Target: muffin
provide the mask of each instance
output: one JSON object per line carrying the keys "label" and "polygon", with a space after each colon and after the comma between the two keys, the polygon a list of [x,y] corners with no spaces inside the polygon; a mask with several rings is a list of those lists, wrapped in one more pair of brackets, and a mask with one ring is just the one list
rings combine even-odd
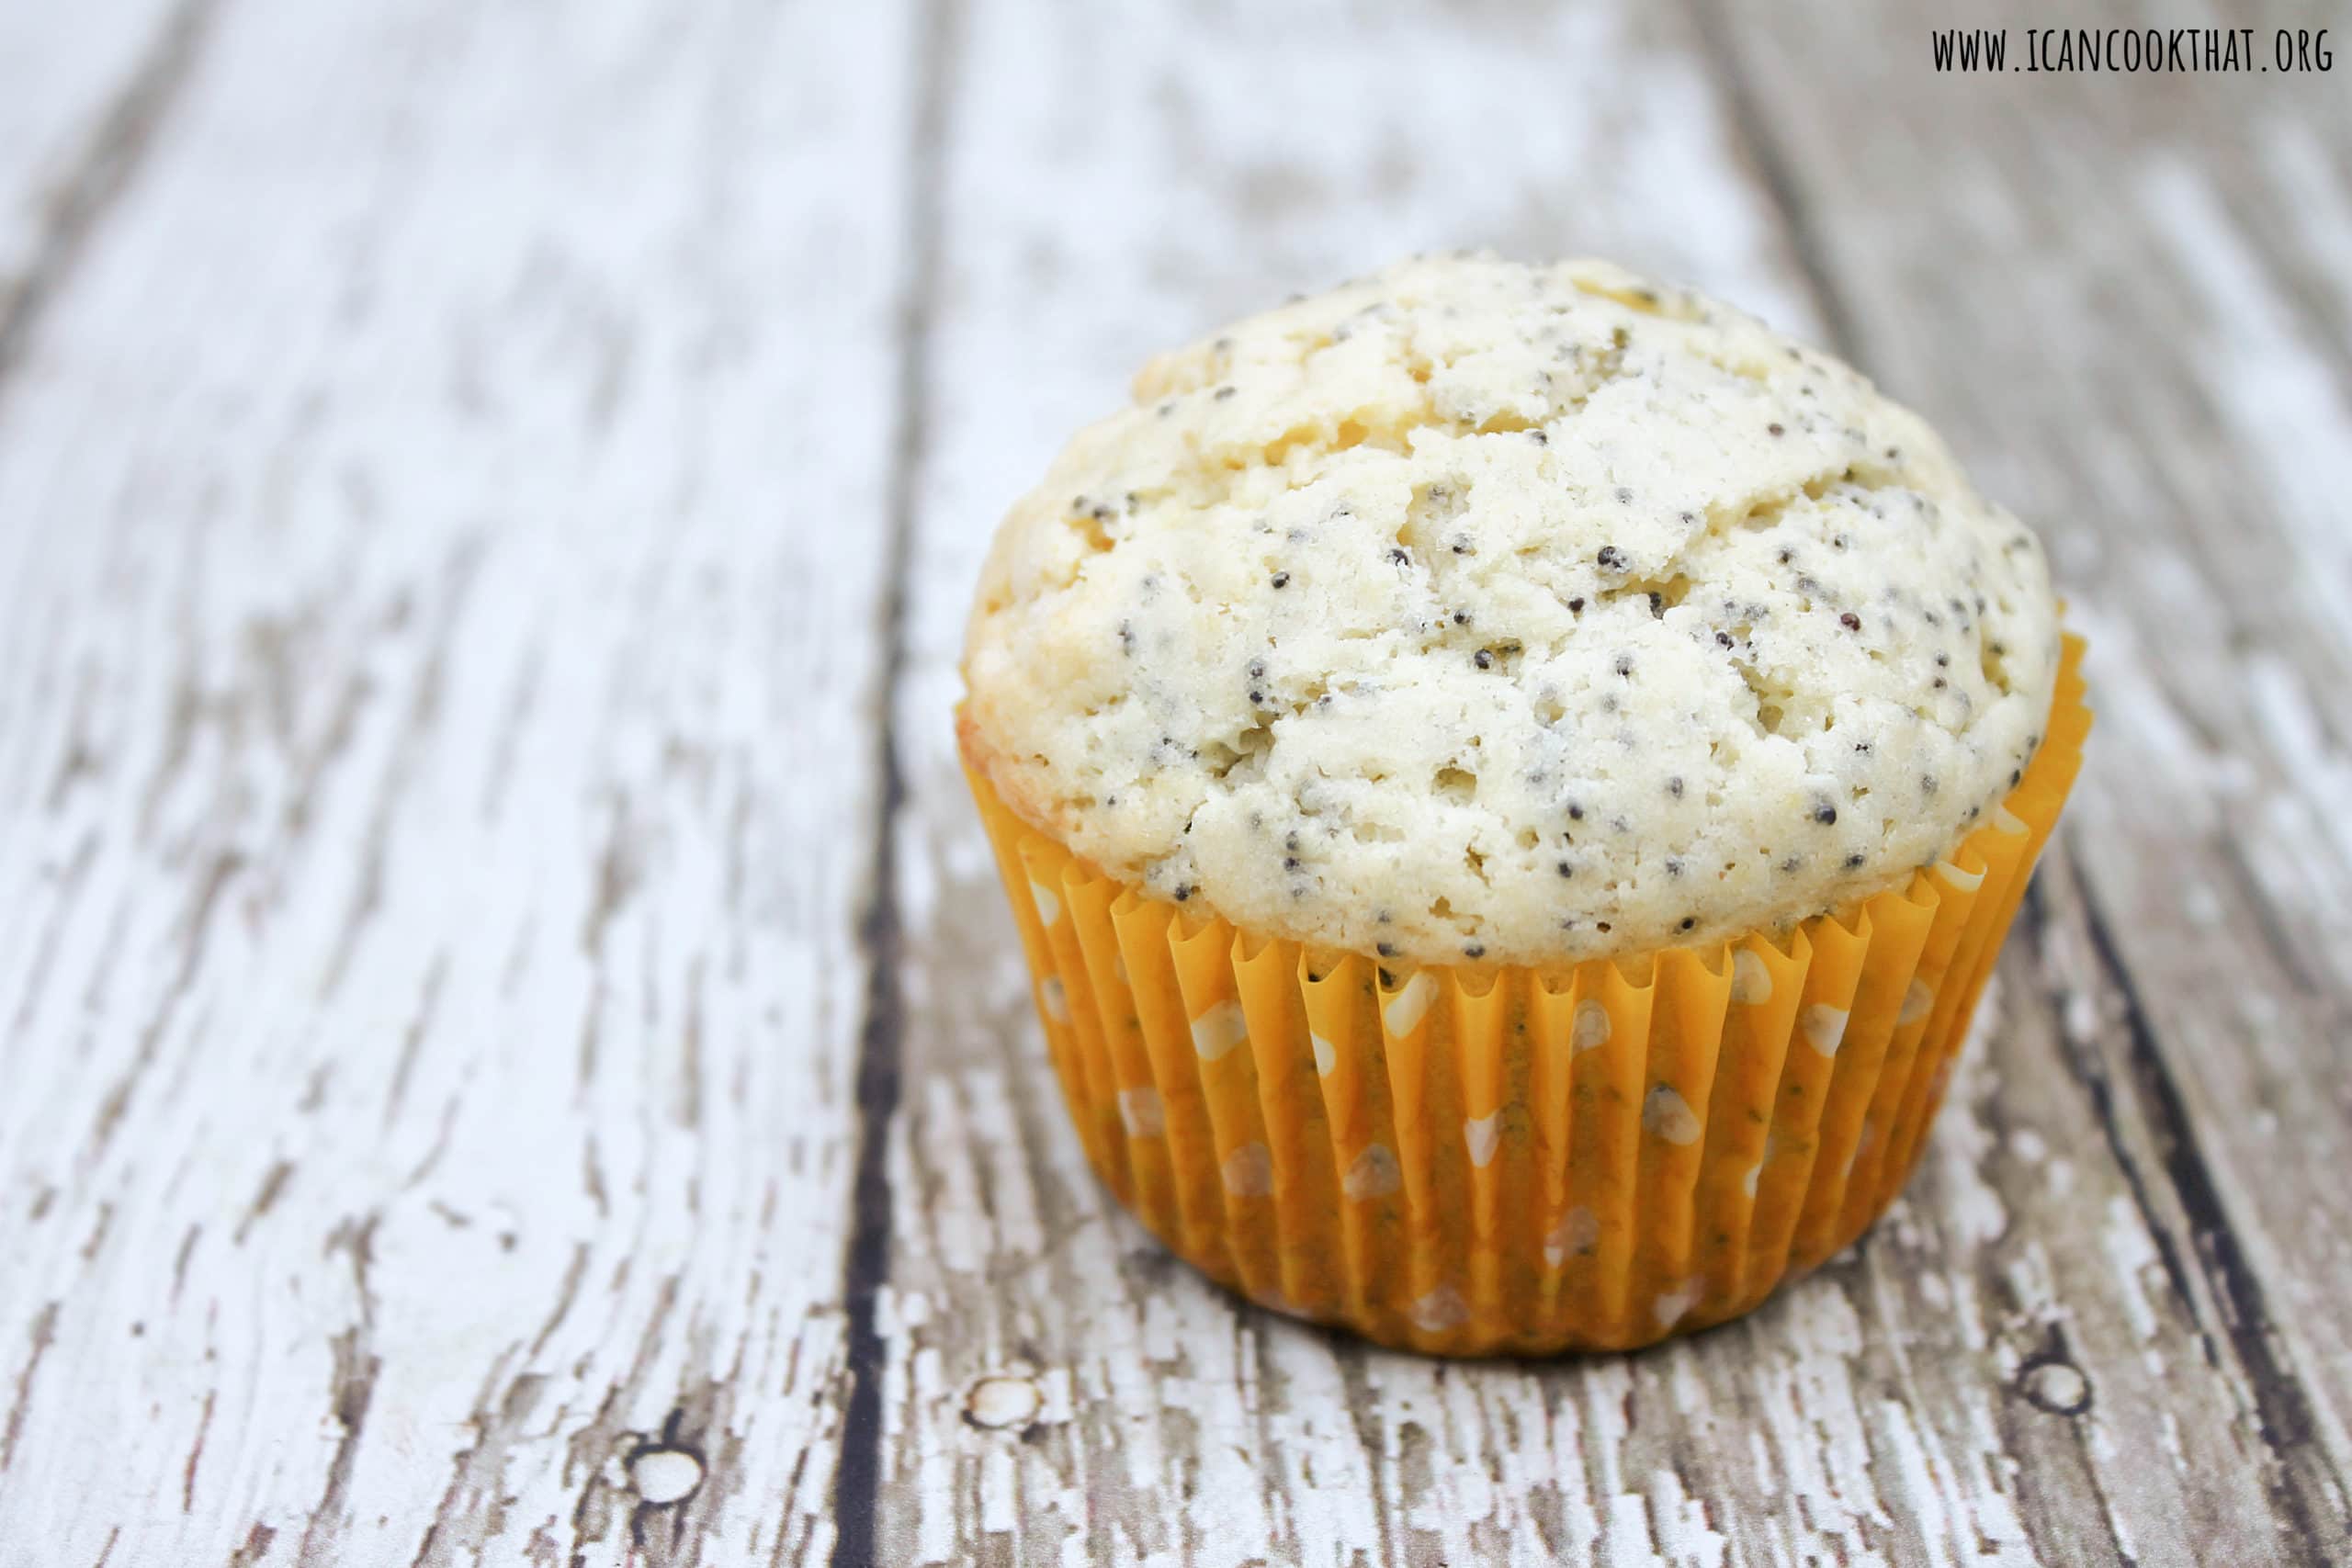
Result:
{"label": "muffin", "polygon": [[1459,1354],[1633,1346],[1736,1314],[1858,1235],[1907,1176],[2002,936],[2076,768],[2087,718],[2038,540],[1973,490],[1935,433],[1851,369],[1718,302],[1591,261],[1536,266],[1482,256],[1417,260],[1244,321],[1143,369],[1130,407],[1080,433],[998,531],[967,629],[958,739],[1023,939],[1048,1046],[1091,1164],[1147,1226],[1206,1273],[1269,1305],[1396,1344]]}

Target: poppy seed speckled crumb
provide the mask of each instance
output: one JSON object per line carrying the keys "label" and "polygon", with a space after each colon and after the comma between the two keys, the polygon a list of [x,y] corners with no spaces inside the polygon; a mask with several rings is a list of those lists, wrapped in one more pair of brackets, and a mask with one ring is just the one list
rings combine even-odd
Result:
{"label": "poppy seed speckled crumb", "polygon": [[1162,356],[1136,378],[1135,407],[1080,433],[998,534],[967,637],[966,753],[1014,811],[1115,876],[1272,933],[1408,962],[1556,962],[1780,926],[1898,883],[1990,811],[2037,746],[2057,663],[2057,619],[2040,547],[2014,518],[1979,497],[1928,427],[1833,359],[1800,351],[1739,312],[1592,262],[1537,267],[1462,257],[1411,263],[1240,323],[1217,340]]}

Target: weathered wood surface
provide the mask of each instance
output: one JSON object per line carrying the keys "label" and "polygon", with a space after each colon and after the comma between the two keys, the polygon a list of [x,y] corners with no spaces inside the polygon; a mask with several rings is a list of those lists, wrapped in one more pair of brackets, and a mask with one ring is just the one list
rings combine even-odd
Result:
{"label": "weathered wood surface", "polygon": [[45,293],[0,393],[0,1023],[7,1041],[0,1099],[0,1562],[15,1564],[797,1562],[827,1552],[846,1331],[841,1302],[864,971],[855,933],[874,832],[905,153],[907,15],[876,9],[847,28],[811,8],[617,6],[594,18],[536,7],[232,0],[209,13],[167,120],[147,129],[98,225]]}
{"label": "weathered wood surface", "polygon": [[[363,1562],[2333,1562],[2352,1554],[2352,1198],[2346,1197],[2352,735],[2352,136],[2337,78],[1936,77],[1924,7],[910,5],[606,8],[595,17],[431,2],[116,1],[0,20],[0,1563]],[[2100,725],[2085,780],[1917,1180],[1863,1245],[1748,1321],[1634,1359],[1450,1367],[1370,1350],[1239,1306],[1167,1260],[1098,1191],[1064,1122],[946,729],[964,598],[996,513],[1146,353],[1235,312],[1417,247],[1602,252],[1708,287],[1849,352],[1944,425],[1989,486],[2043,528],[2091,647]]]}
{"label": "weathered wood surface", "polygon": [[[2273,987],[2179,991],[2180,1010],[2157,1026],[2063,861],[2005,974],[2004,1007],[1909,1198],[1860,1252],[1747,1323],[1640,1359],[1573,1368],[1445,1368],[1364,1350],[1234,1306],[1169,1267],[1137,1228],[1111,1213],[1059,1122],[1012,947],[965,917],[992,885],[945,739],[956,616],[993,501],[1032,473],[1060,427],[1119,395],[1116,372],[1158,341],[1372,255],[1459,242],[1538,254],[1597,248],[1705,283],[1799,327],[1831,326],[1875,365],[1883,334],[1916,336],[1921,385],[1895,384],[1927,404],[2011,410],[2015,420],[1975,453],[2006,489],[2022,461],[2066,461],[2070,389],[1977,349],[2013,307],[1978,281],[2017,272],[1996,254],[1954,272],[1936,215],[1892,183],[1938,164],[1933,147],[1913,148],[1870,196],[1891,214],[1792,210],[1779,141],[1787,96],[1852,46],[1887,87],[1870,113],[1913,118],[1924,23],[1843,44],[1841,10],[1762,84],[1713,17],[1588,14],[1464,35],[1452,17],[1400,18],[1345,39],[1321,16],[1223,29],[1172,17],[1159,28],[1045,28],[1012,7],[986,7],[962,40],[945,185],[944,268],[910,682],[898,716],[909,757],[910,1100],[900,1114],[899,1186],[926,1198],[899,1227],[886,1527],[933,1561],[1012,1555],[1312,1561],[1791,1560],[2324,1560],[2345,1536],[2341,1456],[2312,1438],[2305,1371],[2273,1350],[2258,1274],[2213,1242],[2231,1234],[2154,1032],[2224,1049],[2233,1008],[2262,1006]],[[2072,493],[2028,491],[2016,499],[2049,528],[2064,562],[2147,525]],[[978,1378],[1029,1375],[1043,1401],[1020,1446],[973,1440],[963,1404]],[[1799,166],[1825,189],[1849,182],[1868,119],[1849,99],[1812,95],[1850,119],[1815,123]],[[2084,586],[2082,613],[2105,665],[2129,661],[2130,617],[2162,603]],[[1045,379],[1017,401],[965,396],[1034,329],[1046,333]],[[2073,853],[2134,877],[2170,830],[2152,820]],[[2324,1288],[2352,1278],[2323,1233],[2278,1255],[2278,1275]],[[2089,793],[2125,796],[2150,740],[2103,735]],[[2019,355],[2084,342],[2098,317],[2010,319]],[[1849,260],[1815,229],[1902,233],[1914,254]],[[2347,1146],[2337,1105],[2308,1148],[2316,1173]],[[2042,233],[2051,277],[2097,262]],[[1925,134],[1973,123],[1957,83]],[[2352,1212],[2318,1182],[2299,1182],[2281,1200]],[[2285,1043],[2307,1072],[2329,1062],[2327,1036]],[[2042,407],[2014,414],[2016,376],[2043,388]],[[1329,101],[1289,72],[1313,59]],[[1082,107],[1051,86],[1091,83]],[[2143,679],[2132,697],[2173,710]]]}
{"label": "weathered wood surface", "polygon": [[[2343,1554],[2352,1414],[2352,1210],[2340,1181],[2352,1145],[2344,1069],[2352,1014],[2352,846],[2342,807],[2352,796],[2352,640],[2342,608],[2352,581],[2352,369],[2344,326],[2352,298],[2352,115],[2332,77],[2175,79],[2161,96],[2113,92],[2118,79],[1993,79],[1958,143],[1947,114],[1887,90],[1826,106],[1792,89],[1824,49],[1851,50],[1862,82],[1885,83],[1915,38],[1892,24],[1861,31],[1818,20],[1741,30],[1736,52],[1758,101],[1787,105],[1773,130],[1816,267],[1849,299],[1856,348],[1894,388],[1937,411],[1948,433],[2047,534],[2087,631],[2105,718],[2044,933],[2057,987],[2087,1007],[2062,1015],[2079,1072],[2102,1097],[2101,1125],[2164,1251],[2166,1275],[2209,1347],[2245,1375],[2280,1517]],[[1929,229],[1890,221],[1898,168],[1933,159],[1953,220]],[[2239,6],[2240,26],[2315,25],[2324,15]],[[1932,299],[1976,354],[1952,357],[1920,299]]]}
{"label": "weathered wood surface", "polygon": [[206,0],[188,0],[174,11],[162,0],[92,0],[68,13],[63,7],[27,6],[0,10],[0,365],[51,283],[72,270],[81,242],[131,168],[151,127],[172,107],[195,39],[200,36],[209,7]]}

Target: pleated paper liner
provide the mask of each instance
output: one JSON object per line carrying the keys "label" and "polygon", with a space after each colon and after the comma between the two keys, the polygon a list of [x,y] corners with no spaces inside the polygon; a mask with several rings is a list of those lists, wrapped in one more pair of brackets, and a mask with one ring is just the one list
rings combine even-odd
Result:
{"label": "pleated paper liner", "polygon": [[1817,917],[1783,934],[1548,969],[1383,969],[1363,956],[1322,954],[1187,912],[1105,876],[1012,817],[980,775],[971,775],[1025,947],[1050,1053],[1090,1161],[1103,1181],[1163,1242],[1211,1277],[1278,1311],[1349,1326],[1385,1344],[1453,1355],[1632,1347],[1736,1315],[1849,1243],[1891,1201],[1916,1162],[1987,974],[2076,773],[2090,717],[2081,702],[2080,639],[2068,637],[2046,739],[2006,803],[1945,860],[1838,917]]}

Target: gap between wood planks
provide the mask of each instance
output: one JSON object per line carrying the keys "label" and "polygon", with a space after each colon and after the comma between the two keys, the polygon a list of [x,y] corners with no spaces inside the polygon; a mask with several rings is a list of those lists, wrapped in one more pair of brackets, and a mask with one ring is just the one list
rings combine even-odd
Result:
{"label": "gap between wood planks", "polygon": [[[2273,1502],[2293,1527],[2294,1540],[2315,1551],[2322,1536],[2301,1492],[2289,1482],[2288,1463],[2313,1442],[2309,1393],[2279,1357],[2267,1297],[2227,1217],[2181,1093],[2158,1045],[2151,1013],[2125,964],[2075,849],[2063,841],[2060,855],[2076,888],[2083,920],[2099,971],[2120,998],[2129,1044],[2129,1065],[2162,1157],[2163,1171],[2192,1229],[2192,1252],[2202,1263],[2231,1347],[2250,1382],[2256,1398],[2255,1425],[2270,1461],[2265,1482]],[[2211,1326],[2203,1322],[2181,1263],[2179,1242],[2150,1200],[2145,1175],[2119,1126],[2110,1084],[2064,1030],[2068,1069],[2085,1087],[2103,1134],[2163,1259],[2165,1275],[2205,1340],[2209,1362],[2219,1360]],[[2024,933],[2037,945],[2049,911],[2046,892],[2037,885],[2030,887]]]}
{"label": "gap between wood planks", "polygon": [[63,180],[45,203],[39,240],[22,274],[0,291],[0,394],[4,392],[46,304],[73,272],[92,236],[138,174],[160,126],[173,109],[214,26],[222,0],[181,0],[162,23],[124,86],[108,106]]}
{"label": "gap between wood planks", "polygon": [[854,1095],[860,1122],[852,1190],[852,1231],[844,1259],[845,1355],[849,1389],[835,1465],[833,1563],[849,1568],[879,1561],[876,1530],[884,1432],[882,1396],[887,1352],[876,1321],[879,1293],[890,1271],[894,1199],[888,1168],[888,1137],[900,1098],[905,1008],[899,968],[905,948],[897,893],[897,831],[906,793],[896,728],[898,691],[906,662],[907,580],[921,480],[927,457],[932,331],[939,287],[945,134],[961,17],[957,0],[931,0],[913,28],[915,102],[908,146],[909,183],[902,225],[909,261],[897,328],[896,426],[886,509],[888,529],[880,626],[884,648],[871,706],[878,792],[868,865],[868,899],[856,935],[867,973]]}
{"label": "gap between wood planks", "polygon": [[1720,0],[1686,0],[1699,44],[1696,52],[1713,80],[1738,138],[1734,153],[1743,152],[1754,162],[1759,182],[1777,214],[1798,273],[1807,287],[1830,350],[1867,372],[1870,357],[1844,293],[1835,284],[1817,224],[1786,152],[1760,107],[1751,77],[1731,38],[1732,22],[1724,13]]}

